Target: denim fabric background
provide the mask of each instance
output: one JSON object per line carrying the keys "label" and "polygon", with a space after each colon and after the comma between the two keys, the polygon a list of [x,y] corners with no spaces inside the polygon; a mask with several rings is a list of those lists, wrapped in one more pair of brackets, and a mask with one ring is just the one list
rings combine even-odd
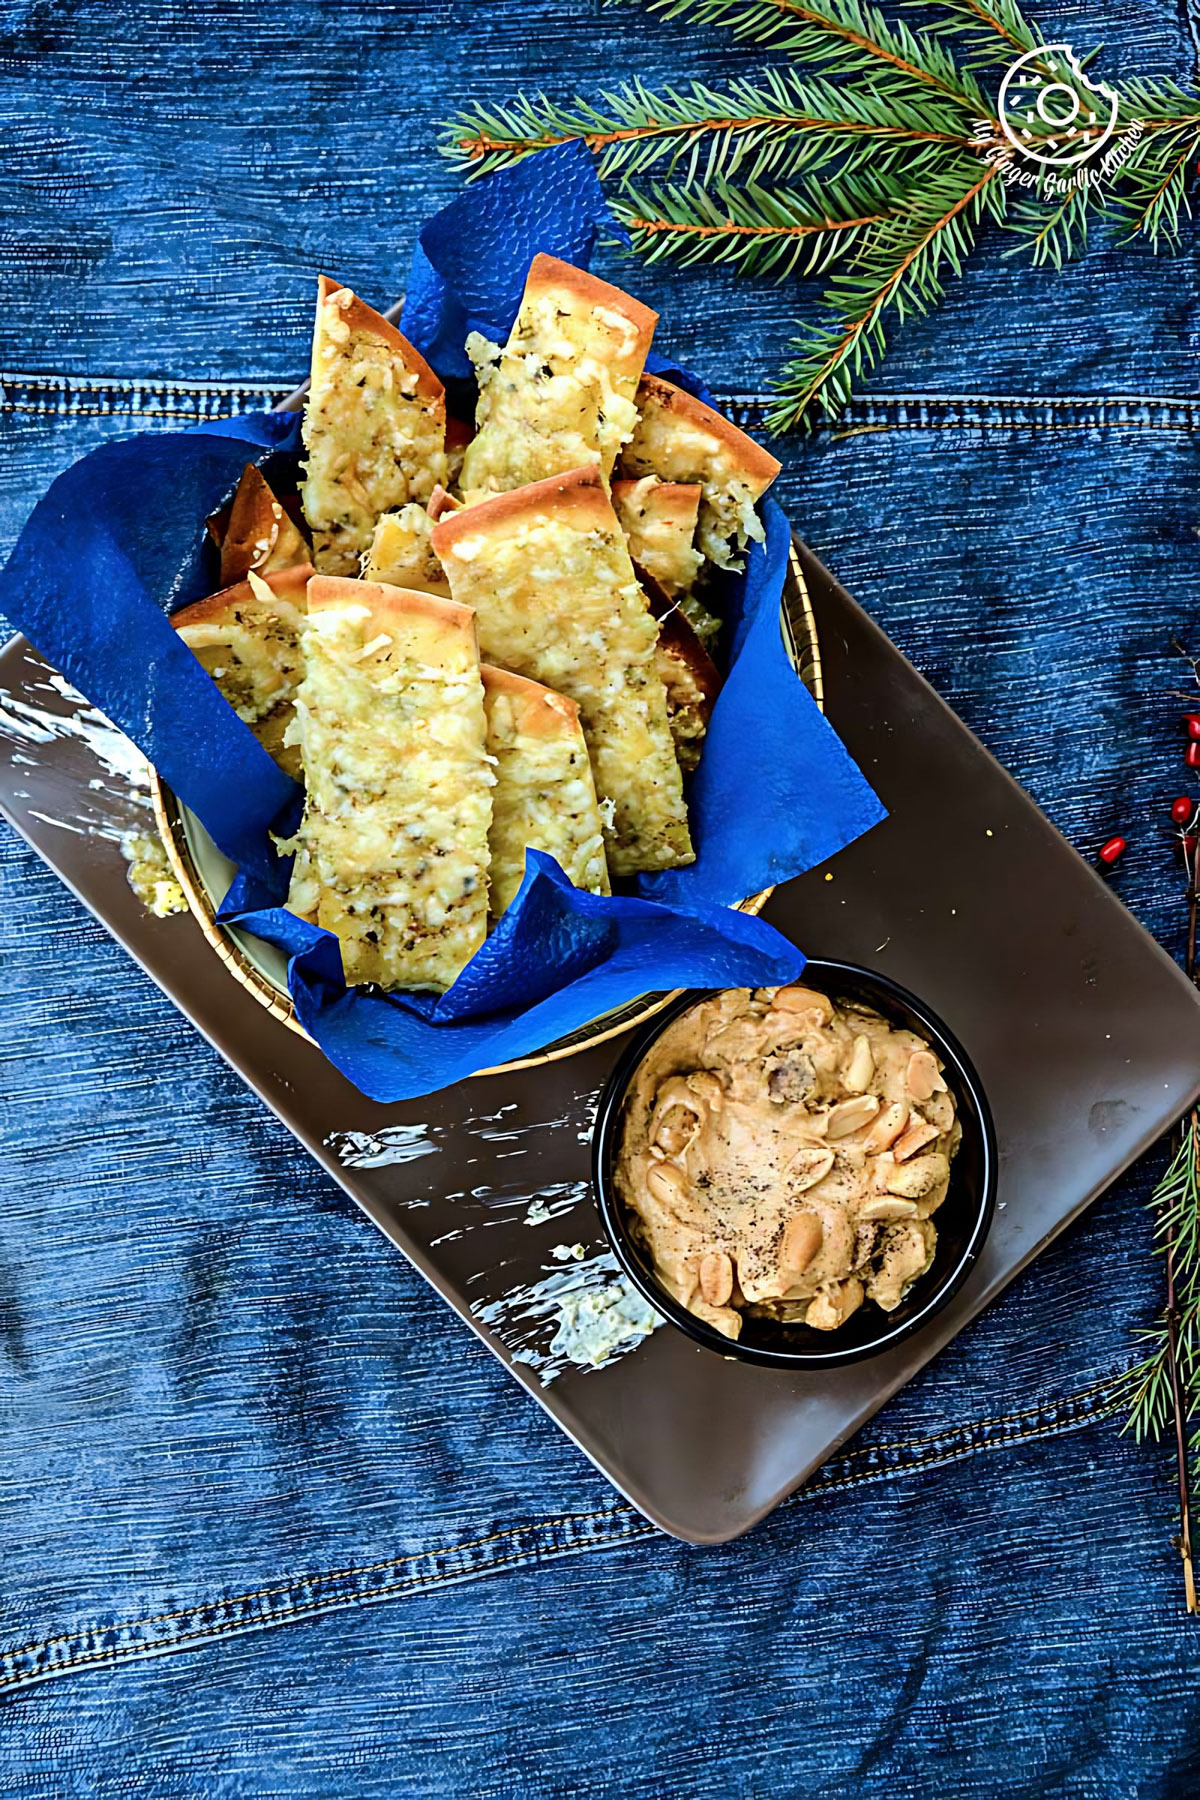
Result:
{"label": "denim fabric background", "polygon": [[[1112,1391],[1162,1287],[1142,1204],[1160,1157],[1120,1185],[775,1518],[741,1544],[698,1552],[662,1538],[624,1505],[22,844],[0,832],[0,1169],[0,1792],[17,1796],[370,1796],[372,1800],[980,1795],[1171,1796],[1200,1792],[1200,1629],[1182,1614],[1169,1457],[1117,1435]],[[0,246],[0,551],[56,471],[99,442],[161,422],[212,417],[279,396],[303,370],[318,267],[385,303],[399,291],[416,224],[457,187],[434,153],[434,124],[460,99],[544,84],[565,95],[626,78],[723,77],[758,60],[720,33],[560,0],[445,5],[169,0],[0,0]],[[1178,953],[1184,909],[1164,808],[1185,785],[1168,639],[1200,644],[1199,287],[1192,239],[1175,260],[1105,247],[1059,278],[988,252],[933,322],[918,323],[839,429],[787,447],[781,498],[814,547],[1083,851],[1122,828],[1131,844],[1115,882],[1133,912]],[[664,313],[663,336],[753,422],[796,304],[794,293],[717,274],[640,273],[606,261]],[[1038,16],[1082,51],[1103,40],[1102,72],[1196,76],[1198,0],[1054,0]]]}

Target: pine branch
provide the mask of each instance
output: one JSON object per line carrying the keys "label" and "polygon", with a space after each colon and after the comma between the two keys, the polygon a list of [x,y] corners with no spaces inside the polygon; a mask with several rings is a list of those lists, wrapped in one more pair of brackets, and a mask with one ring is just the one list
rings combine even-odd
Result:
{"label": "pine branch", "polygon": [[686,267],[703,259],[735,265],[747,274],[808,275],[823,271],[836,259],[849,255],[866,231],[896,216],[897,209],[875,183],[847,178],[826,192],[816,188],[767,190],[755,183],[739,191],[721,184],[711,193],[703,189],[659,184],[644,194],[628,188],[613,203],[614,214],[630,233],[634,249],[651,261],[669,257]]}
{"label": "pine branch", "polygon": [[[927,29],[932,37],[953,41],[958,49],[960,63],[967,68],[990,67],[1011,62],[1014,58],[1041,47],[1044,41],[1039,31],[1026,20],[1014,0],[928,0],[946,17],[936,17]],[[924,5],[925,0],[904,0],[907,5]],[[1042,72],[1046,72],[1040,64],[1034,64]]]}
{"label": "pine branch", "polygon": [[1154,250],[1179,248],[1184,218],[1192,216],[1186,176],[1200,149],[1200,119],[1190,124],[1162,125],[1156,134],[1144,138],[1121,170],[1113,208],[1125,222],[1124,242],[1140,236],[1147,238]]}
{"label": "pine branch", "polygon": [[774,430],[813,423],[815,415],[835,416],[850,399],[854,383],[878,364],[886,349],[884,314],[893,310],[899,320],[931,310],[943,296],[943,268],[959,274],[985,213],[1003,216],[1004,192],[998,171],[991,166],[980,176],[977,164],[961,165],[930,185],[908,216],[894,226],[885,224],[872,233],[870,253],[856,258],[824,296],[825,307],[841,315],[841,324],[813,326],[795,342],[799,354],[784,366],[776,386],[780,395],[767,416]]}
{"label": "pine branch", "polygon": [[[595,154],[601,174],[617,188],[609,203],[645,259],[725,263],[747,274],[803,275],[832,270],[825,321],[803,331],[780,377],[772,428],[835,415],[885,353],[892,323],[935,306],[987,222],[1006,226],[1012,253],[1056,269],[1085,250],[1093,218],[1119,216],[1127,238],[1145,238],[1153,248],[1176,249],[1190,208],[1188,179],[1200,149],[1200,99],[1173,82],[1127,81],[1118,95],[1115,123],[1083,64],[1054,52],[1014,0],[919,0],[939,10],[933,26],[894,22],[868,0],[640,0],[653,12],[790,53],[808,67],[783,63],[718,87],[700,82],[652,90],[640,81],[564,107],[541,95],[520,96],[505,107],[472,107],[444,131],[443,153],[471,178],[553,145],[580,141]],[[1036,185],[1007,190],[1004,176],[1039,168],[1039,138],[1060,138],[1063,127],[1025,107],[1020,151],[1005,133],[990,93],[1016,56],[1047,50],[1044,73],[1073,87],[1081,103],[1072,143],[1097,146],[1082,172],[1095,177],[1064,193],[1061,171],[1042,171]],[[989,70],[987,90],[975,68]]]}
{"label": "pine branch", "polygon": [[961,113],[946,104],[887,99],[868,87],[837,87],[824,81],[802,82],[793,70],[768,69],[759,84],[740,79],[721,91],[700,83],[655,93],[639,82],[603,95],[605,110],[581,101],[564,108],[541,95],[521,96],[503,107],[470,106],[442,132],[442,152],[459,168],[477,177],[552,145],[580,141],[597,155],[601,176],[634,179],[661,163],[690,177],[761,180],[768,175],[778,177],[838,155],[879,157],[886,168],[900,155],[929,148],[966,148],[971,141]]}
{"label": "pine branch", "polygon": [[1004,255],[1028,254],[1034,266],[1052,266],[1059,269],[1086,249],[1090,213],[1097,208],[1103,211],[1103,203],[1095,201],[1091,188],[1074,189],[1049,210],[1037,202],[1019,201],[1010,209],[1007,228],[1019,241]]}
{"label": "pine branch", "polygon": [[[1200,1401],[1200,1110],[1194,1107],[1178,1128],[1178,1145],[1151,1198],[1157,1248],[1166,1258],[1166,1305],[1154,1328],[1138,1335],[1155,1347],[1129,1376],[1127,1429],[1138,1439],[1160,1440],[1170,1432],[1174,1440],[1180,1527],[1178,1546],[1183,1564],[1186,1606],[1191,1615],[1199,1610],[1192,1555],[1191,1486],[1193,1473],[1200,1479],[1200,1428],[1188,1429]],[[1200,840],[1196,836],[1200,813],[1195,811],[1180,833],[1187,878],[1187,945],[1184,970],[1195,985],[1198,978],[1198,922],[1200,918]],[[1200,682],[1200,662],[1176,643],[1174,647],[1189,661],[1194,677]]]}
{"label": "pine branch", "polygon": [[845,74],[868,75],[888,88],[896,83],[934,91],[965,109],[974,117],[992,115],[992,106],[970,74],[961,70],[932,33],[913,33],[905,24],[890,25],[879,10],[861,0],[649,0],[649,9],[670,19],[689,15],[699,23],[727,25],[736,38],[784,50],[807,61],[823,61],[828,70]]}

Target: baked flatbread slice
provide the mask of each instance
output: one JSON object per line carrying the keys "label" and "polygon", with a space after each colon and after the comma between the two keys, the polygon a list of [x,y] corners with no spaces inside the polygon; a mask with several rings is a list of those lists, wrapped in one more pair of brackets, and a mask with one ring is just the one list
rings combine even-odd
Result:
{"label": "baked flatbread slice", "polygon": [[302,428],[308,461],[302,489],[305,516],[313,534],[315,567],[324,573],[356,576],[378,520],[387,511],[428,499],[435,484],[446,479],[444,389],[434,371],[398,330],[348,289],[321,276],[312,351],[311,382]]}
{"label": "baked flatbread slice", "polygon": [[637,480],[617,480],[612,483],[613,503],[628,541],[633,562],[649,573],[671,600],[691,589],[703,563],[702,554],[694,547],[702,490],[699,483],[665,482],[651,475]]}
{"label": "baked flatbread slice", "polygon": [[754,509],[758,500],[778,475],[782,464],[716,411],[657,375],[643,375],[637,394],[639,418],[635,432],[620,456],[620,475],[637,479],[652,474],[667,482],[702,485],[697,542],[702,553],[718,566],[736,569],[743,566],[739,553],[752,540],[762,541],[763,529]]}
{"label": "baked flatbread slice", "polygon": [[229,508],[209,522],[220,551],[220,578],[224,588],[243,580],[251,570],[260,575],[310,562],[309,546],[299,528],[256,465],[247,462]]}
{"label": "baked flatbread slice", "polygon": [[496,779],[490,834],[490,911],[498,918],[515,898],[523,879],[527,846],[553,855],[574,886],[599,894],[610,893],[602,823],[587,747],[575,702],[535,682],[485,663],[482,667],[488,752],[495,760]]}
{"label": "baked flatbread slice", "polygon": [[664,687],[655,664],[657,630],[600,472],[591,465],[442,516],[431,538],[456,598],[475,608],[483,658],[565,694],[578,705],[606,824],[606,850],[612,875],[680,866],[694,860],[679,769],[672,742]]}
{"label": "baked flatbread slice", "polygon": [[287,905],[339,936],[346,983],[441,990],[449,986],[484,940],[487,922],[488,835],[494,777],[485,752],[485,717],[473,612],[449,600],[374,583],[315,576],[309,586],[304,678],[296,697],[296,735],[302,751],[307,792]]}
{"label": "baked flatbread slice", "polygon": [[377,523],[362,568],[363,579],[449,597],[449,584],[429,541],[434,520],[424,506],[412,502],[398,511],[385,514]]}
{"label": "baked flatbread slice", "polygon": [[299,751],[284,742],[303,668],[300,640],[305,620],[307,584],[313,569],[304,564],[238,583],[176,612],[170,621],[241,719],[250,726],[267,752],[295,780],[302,776]]}
{"label": "baked flatbread slice", "polygon": [[669,724],[681,769],[689,773],[698,766],[703,742],[721,684],[720,672],[680,606],[636,560],[634,566],[659,628],[655,662],[666,689]]}
{"label": "baked flatbread slice", "polygon": [[635,396],[658,317],[651,309],[609,284],[551,256],[540,254],[531,263],[519,312],[503,351],[474,333],[466,345],[479,372],[478,432],[464,453],[461,487],[468,500],[490,492],[504,492],[594,462],[608,479],[621,445],[632,435],[636,422]]}

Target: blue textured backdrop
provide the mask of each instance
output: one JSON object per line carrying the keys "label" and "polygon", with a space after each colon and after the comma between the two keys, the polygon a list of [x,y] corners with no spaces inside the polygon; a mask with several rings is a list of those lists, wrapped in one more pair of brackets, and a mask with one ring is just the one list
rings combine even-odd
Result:
{"label": "blue textured backdrop", "polygon": [[[1161,1292],[1141,1203],[1153,1166],[1120,1185],[776,1519],[740,1545],[698,1552],[661,1539],[626,1509],[24,847],[0,833],[0,1546],[0,1789],[18,1795],[495,1797],[856,1794],[1171,1796],[1196,1792],[1200,1643],[1181,1613],[1169,1460],[1116,1435],[1113,1386]],[[418,221],[456,189],[433,149],[435,123],[461,96],[503,96],[519,85],[589,91],[622,76],[720,78],[757,60],[720,34],[568,3],[363,4],[0,3],[0,142],[4,143],[0,551],[54,473],[91,446],[158,421],[217,416],[280,394],[305,366],[313,279],[319,265],[383,302],[397,292]],[[781,498],[812,544],[1081,849],[1126,830],[1120,894],[1174,952],[1181,948],[1183,902],[1163,810],[1183,784],[1169,637],[1200,643],[1197,264],[1193,240],[1175,260],[1104,247],[1057,279],[988,252],[934,320],[910,327],[888,369],[837,430],[789,447]],[[796,304],[792,291],[662,271],[629,277],[663,312],[670,347],[755,411]],[[1057,0],[1039,16],[1082,50],[1104,39],[1103,72],[1196,75],[1197,1],[1112,0],[1091,11]]]}

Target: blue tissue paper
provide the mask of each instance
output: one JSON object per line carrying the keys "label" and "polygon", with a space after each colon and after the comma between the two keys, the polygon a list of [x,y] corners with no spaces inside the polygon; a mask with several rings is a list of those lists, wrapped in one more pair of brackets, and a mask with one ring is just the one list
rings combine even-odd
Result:
{"label": "blue tissue paper", "polygon": [[[300,792],[266,755],[174,632],[168,615],[212,589],[203,522],[231,493],[247,459],[294,478],[301,448],[296,416],[251,414],[188,432],[143,434],[95,452],[60,477],[37,506],[0,578],[0,607],[59,670],[138,745],[240,870],[219,914],[285,950],[296,1016],[336,1066],[373,1100],[397,1101],[435,1090],[484,1067],[525,1056],[647,991],[674,987],[771,986],[797,978],[805,962],[800,950],[761,920],[730,908],[741,899],[825,860],[880,819],[884,811],[790,665],[780,633],[780,604],[791,535],[785,516],[769,498],[762,508],[765,536],[727,592],[729,667],[688,798],[697,862],[691,867],[639,878],[636,895],[605,898],[574,890],[553,859],[530,850],[522,890],[485,944],[444,995],[346,989],[336,938],[285,910],[289,864],[275,853],[270,834],[293,829]],[[401,327],[446,379],[468,372],[462,341],[470,328],[503,338],[516,313],[530,259],[542,250],[584,266],[607,215],[590,158],[575,146],[549,151],[478,183],[427,224],[421,233]],[[695,391],[703,388],[687,371],[673,371]]]}

